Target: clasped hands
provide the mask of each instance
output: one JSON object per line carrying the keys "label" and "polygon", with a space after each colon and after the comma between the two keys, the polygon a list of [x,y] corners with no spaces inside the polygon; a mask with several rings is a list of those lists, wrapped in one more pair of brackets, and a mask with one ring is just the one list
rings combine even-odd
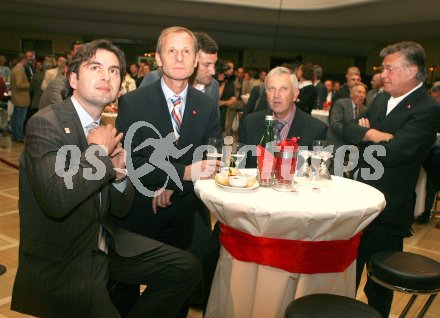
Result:
{"label": "clasped hands", "polygon": [[106,152],[109,156],[114,167],[116,172],[116,179],[120,179],[125,175],[126,161],[126,152],[122,146],[121,140],[123,136],[123,133],[117,133],[116,128],[109,124],[105,125],[102,125],[91,131],[89,133],[87,137],[87,144],[96,144],[102,147]]}

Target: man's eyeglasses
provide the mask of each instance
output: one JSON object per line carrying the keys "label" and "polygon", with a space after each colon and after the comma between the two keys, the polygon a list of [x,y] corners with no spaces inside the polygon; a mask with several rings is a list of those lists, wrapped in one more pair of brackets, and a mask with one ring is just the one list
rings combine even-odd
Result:
{"label": "man's eyeglasses", "polygon": [[394,66],[396,67],[394,67],[390,65],[388,65],[382,66],[384,65],[380,66],[379,70],[381,73],[385,71],[385,69],[388,73],[392,73],[395,70],[399,68],[408,67],[408,65]]}

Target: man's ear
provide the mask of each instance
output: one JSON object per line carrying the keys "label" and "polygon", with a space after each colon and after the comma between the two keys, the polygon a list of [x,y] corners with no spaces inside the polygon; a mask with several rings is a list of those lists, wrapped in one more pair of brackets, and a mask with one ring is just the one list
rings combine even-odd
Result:
{"label": "man's ear", "polygon": [[412,76],[415,77],[416,77],[417,73],[418,73],[419,69],[416,65],[410,65],[408,68],[410,69],[411,73]]}
{"label": "man's ear", "polygon": [[195,67],[197,67],[200,55],[200,51],[196,53],[195,61],[194,66]]}
{"label": "man's ear", "polygon": [[77,74],[73,72],[72,73],[71,72],[68,80],[70,85],[72,89],[77,89]]}
{"label": "man's ear", "polygon": [[160,54],[161,53],[157,52],[155,54],[156,63],[158,67],[162,67],[162,64]]}

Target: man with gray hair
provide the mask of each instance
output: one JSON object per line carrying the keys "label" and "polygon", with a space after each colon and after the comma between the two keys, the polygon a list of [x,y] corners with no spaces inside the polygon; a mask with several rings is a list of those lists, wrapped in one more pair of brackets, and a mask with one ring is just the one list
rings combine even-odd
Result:
{"label": "man with gray hair", "polygon": [[336,101],[337,100],[341,98],[349,98],[350,96],[350,91],[352,87],[356,84],[360,83],[362,81],[361,74],[359,68],[355,66],[352,66],[347,69],[346,78],[346,82],[342,87],[342,88],[335,93],[332,100],[332,104],[334,105]]}
{"label": "man with gray hair", "polygon": [[[380,190],[384,195],[387,203],[385,208],[379,216],[365,229],[359,246],[357,262],[357,285],[359,283],[364,266],[374,253],[382,251],[402,251],[404,238],[412,235],[411,226],[413,220],[415,191],[420,169],[433,144],[440,125],[440,108],[423,86],[426,71],[425,64],[425,51],[419,43],[404,41],[386,47],[379,53],[383,59],[381,76],[384,86],[384,92],[376,97],[370,107],[362,114],[360,119],[344,126],[343,137],[351,143],[358,144],[360,149],[357,179]],[[384,316],[388,318],[394,293],[368,278],[364,289],[369,304]],[[374,152],[367,150],[371,145],[376,147]]]}
{"label": "man with gray hair", "polygon": [[326,101],[327,91],[322,81],[323,71],[322,67],[319,65],[313,65],[313,85],[316,87],[318,95],[317,94],[316,105],[313,107],[316,109],[322,109],[323,107],[323,103]]}
{"label": "man with gray hair", "polygon": [[439,105],[440,105],[440,82],[438,85],[434,85],[431,89],[431,96],[436,100]]}
{"label": "man with gray hair", "polygon": [[[258,145],[265,128],[265,116],[274,114],[276,121],[275,127],[278,127],[278,133],[280,140],[293,137],[300,137],[298,144],[301,146],[311,147],[313,140],[326,139],[327,127],[325,124],[296,107],[295,102],[299,93],[298,82],[296,78],[289,69],[282,67],[276,67],[269,72],[265,80],[265,84],[267,99],[270,109],[266,111],[255,112],[245,117],[243,124],[240,130],[240,142],[250,145]],[[247,156],[247,162],[246,167],[256,167],[256,156]]]}

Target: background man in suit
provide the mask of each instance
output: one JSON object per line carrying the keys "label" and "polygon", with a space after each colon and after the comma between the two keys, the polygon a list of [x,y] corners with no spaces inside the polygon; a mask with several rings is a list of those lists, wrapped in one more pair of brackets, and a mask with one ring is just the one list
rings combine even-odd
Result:
{"label": "background man in suit", "polygon": [[20,53],[17,57],[17,63],[12,70],[11,75],[11,86],[12,102],[14,105],[13,112],[11,118],[11,135],[13,141],[24,142],[24,122],[26,118],[27,110],[31,103],[30,94],[30,82],[25,72],[25,68],[27,64],[27,60],[24,54]]}
{"label": "background man in suit", "polygon": [[127,317],[174,317],[185,300],[195,287],[201,277],[200,264],[190,255],[182,251],[124,230],[110,227],[107,221],[110,213],[121,216],[128,212],[134,189],[126,178],[125,152],[120,143],[122,136],[110,125],[97,127],[101,114],[105,106],[117,97],[125,71],[125,58],[122,51],[106,40],[97,40],[84,45],[74,56],[67,75],[72,96],[60,104],[50,106],[40,111],[29,120],[24,152],[20,160],[19,210],[20,214],[20,234],[19,265],[14,285],[11,309],[40,317],[121,317],[112,303],[107,288],[108,278],[118,281],[144,284],[149,285]]}
{"label": "background man in suit", "polygon": [[54,68],[50,69],[45,72],[43,80],[41,84],[41,90],[43,91],[47,88],[48,84],[60,74],[64,74],[64,68],[66,64],[67,60],[65,56],[60,55],[57,59],[57,64]]}
{"label": "background man in suit", "polygon": [[[440,120],[440,108],[426,91],[423,85],[426,71],[424,49],[420,44],[412,42],[401,42],[385,47],[379,55],[383,58],[381,75],[385,93],[379,95],[358,121],[347,124],[343,130],[343,137],[354,144],[360,144],[360,157],[358,168],[365,168],[357,174],[357,179],[376,188],[384,193],[387,204],[383,211],[365,230],[360,243],[357,261],[357,278],[359,282],[364,267],[373,253],[388,250],[402,251],[403,247],[403,238],[411,236],[411,224],[413,220],[415,189],[421,166],[434,143]],[[368,277],[364,290],[370,305],[381,313],[384,317],[388,317],[393,297],[393,292],[375,283]],[[381,156],[374,152],[373,156],[378,164],[374,167],[364,159],[364,149],[370,145],[380,146],[387,151]],[[373,177],[369,174],[378,169],[383,169],[382,176]]]}
{"label": "background man in suit", "polygon": [[66,97],[67,89],[67,81],[66,74],[68,67],[69,61],[66,61],[66,63],[63,67],[63,72],[59,74],[52,80],[50,82],[46,88],[43,92],[39,102],[38,109],[42,109],[52,104],[56,104],[61,102]]}
{"label": "background man in suit", "polygon": [[299,82],[299,93],[298,97],[296,101],[296,106],[305,112],[310,114],[312,110],[316,105],[316,101],[318,97],[318,92],[317,88],[313,84],[313,66],[310,62],[302,65],[297,69],[295,73]]}
{"label": "background man in suit", "polygon": [[335,92],[333,89],[333,81],[328,79],[324,81],[325,95],[324,103],[330,104],[331,106],[332,99],[335,93]]}
{"label": "background man in suit", "polygon": [[[265,116],[269,114],[273,114],[278,122],[283,123],[280,133],[281,140],[293,137],[300,137],[298,144],[301,146],[311,147],[313,140],[326,139],[327,127],[324,123],[304,112],[294,105],[299,92],[297,79],[290,70],[284,67],[276,67],[269,72],[265,80],[266,92],[270,110],[253,113],[246,116],[240,129],[240,142],[250,145],[258,145],[265,128]],[[247,155],[246,167],[257,167],[256,157]]]}
{"label": "background man in suit", "polygon": [[346,98],[338,99],[335,104],[331,107],[329,119],[329,129],[327,135],[327,145],[334,145],[334,153],[336,152],[337,148],[348,143],[343,139],[342,133],[343,127],[354,119],[366,109],[364,104],[366,93],[366,85],[362,83],[355,85],[351,91],[351,98]]}
{"label": "background man in suit", "polygon": [[35,52],[33,51],[26,51],[25,54],[26,59],[26,63],[24,67],[25,68],[25,72],[29,82],[31,81],[33,76],[35,72]]}
{"label": "background man in suit", "polygon": [[314,108],[318,109],[322,109],[323,107],[323,103],[326,101],[327,91],[322,81],[322,77],[323,73],[322,67],[319,65],[313,65],[313,84],[316,88],[318,93],[316,101]]}
{"label": "background man in suit", "polygon": [[[340,98],[346,98],[350,97],[350,91],[352,87],[356,84],[361,82],[362,80],[360,71],[358,67],[352,66],[347,69],[346,78],[346,82],[339,90],[335,89],[335,93],[332,100],[332,104],[333,104]],[[336,80],[335,83],[336,85]]]}
{"label": "background man in suit", "polygon": [[371,83],[372,87],[368,92],[366,96],[366,107],[368,108],[372,103],[375,97],[379,94],[383,92],[383,85],[380,73],[375,73],[377,74],[374,74],[371,80]]}

